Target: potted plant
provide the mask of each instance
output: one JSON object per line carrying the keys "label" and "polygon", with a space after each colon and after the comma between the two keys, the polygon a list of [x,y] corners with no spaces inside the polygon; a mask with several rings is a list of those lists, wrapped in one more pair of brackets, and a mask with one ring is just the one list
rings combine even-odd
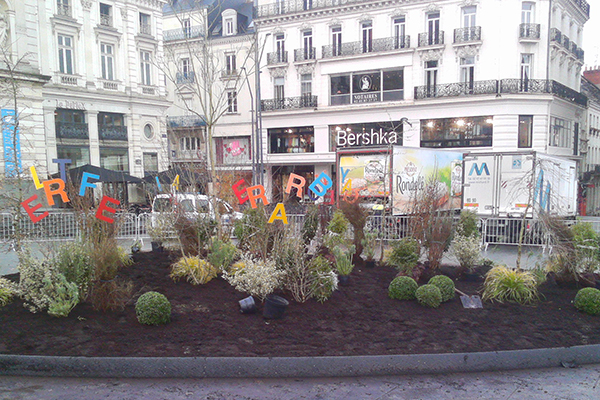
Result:
{"label": "potted plant", "polygon": [[355,246],[351,245],[347,247],[337,245],[332,250],[335,260],[336,269],[339,275],[339,283],[344,286],[349,284],[349,277],[354,267],[352,263],[352,255],[355,250]]}
{"label": "potted plant", "polygon": [[365,258],[366,266],[370,268],[374,268],[376,263],[374,259],[377,242],[377,234],[372,232],[366,232],[362,240],[363,250],[363,254]]}

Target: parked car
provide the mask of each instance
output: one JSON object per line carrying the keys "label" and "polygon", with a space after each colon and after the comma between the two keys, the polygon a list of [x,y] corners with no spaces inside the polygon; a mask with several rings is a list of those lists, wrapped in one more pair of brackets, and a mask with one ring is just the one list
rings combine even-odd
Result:
{"label": "parked car", "polygon": [[216,218],[216,213],[213,205],[216,205],[218,213],[224,226],[231,225],[237,219],[242,218],[243,214],[234,210],[230,204],[223,200],[215,197],[212,202],[209,196],[205,195],[190,193],[178,193],[176,194],[160,194],[155,197],[152,204],[151,219],[152,226],[154,226],[159,217],[168,213],[175,213],[180,212],[187,218],[194,220],[200,217],[207,217],[213,220]]}

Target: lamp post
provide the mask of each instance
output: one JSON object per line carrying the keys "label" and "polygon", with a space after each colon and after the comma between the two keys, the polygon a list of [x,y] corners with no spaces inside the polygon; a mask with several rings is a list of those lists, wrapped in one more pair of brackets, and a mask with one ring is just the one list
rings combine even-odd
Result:
{"label": "lamp post", "polygon": [[256,33],[255,52],[255,76],[256,98],[255,108],[256,118],[256,144],[255,161],[257,170],[256,170],[258,178],[256,184],[264,185],[264,163],[262,143],[262,109],[261,104],[260,65],[267,38],[272,34],[266,32],[260,53],[259,54],[258,37],[258,32]]}
{"label": "lamp post", "polygon": [[248,77],[247,71],[245,67],[240,67],[244,72],[245,80],[248,87],[249,92],[251,99],[251,111],[250,109],[251,117],[251,125],[252,129],[251,133],[252,143],[254,143],[254,147],[253,152],[255,155],[252,159],[252,181],[253,185],[260,184],[259,174],[259,166],[256,157],[257,153],[255,151],[260,145],[258,138],[255,135],[255,127],[256,129],[254,115],[256,111],[254,100],[254,98]]}

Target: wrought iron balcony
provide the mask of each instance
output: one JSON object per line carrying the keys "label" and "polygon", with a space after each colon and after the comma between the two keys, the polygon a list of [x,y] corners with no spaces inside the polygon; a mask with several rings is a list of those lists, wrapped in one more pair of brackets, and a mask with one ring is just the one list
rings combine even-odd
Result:
{"label": "wrought iron balcony", "polygon": [[189,39],[198,38],[203,36],[201,31],[201,27],[197,26],[195,26],[188,28],[181,28],[163,31],[163,41],[171,41]]}
{"label": "wrought iron balcony", "polygon": [[256,14],[257,18],[261,18],[286,14],[326,8],[331,7],[338,7],[347,4],[353,4],[370,2],[373,0],[282,0],[273,3],[259,6],[256,9]]}
{"label": "wrought iron balcony", "polygon": [[236,69],[227,69],[221,71],[221,78],[224,79],[237,79],[239,76],[239,71]]}
{"label": "wrought iron balcony", "polygon": [[140,31],[139,33],[147,35],[151,35],[152,34],[151,29],[151,25],[149,24],[141,24],[140,27]]}
{"label": "wrought iron balcony", "polygon": [[98,124],[99,134],[99,139],[104,140],[113,140],[128,141],[127,128],[128,127],[124,126],[102,125]]}
{"label": "wrought iron balcony", "polygon": [[308,48],[303,48],[295,49],[294,52],[294,61],[297,62],[312,60],[316,59],[316,49],[315,47],[312,47]]}
{"label": "wrought iron balcony", "polygon": [[438,97],[453,97],[467,95],[496,94],[498,89],[498,80],[488,80],[484,81],[462,82],[457,83],[443,84],[414,87],[414,95],[415,99],[431,98]]}
{"label": "wrought iron balcony", "polygon": [[444,31],[440,31],[436,32],[431,32],[419,33],[418,40],[418,46],[421,47],[437,45],[441,45],[444,44]]}
{"label": "wrought iron balcony", "polygon": [[189,72],[177,72],[176,75],[176,80],[177,84],[187,84],[194,83],[195,79],[195,72],[191,71]]}
{"label": "wrought iron balcony", "polygon": [[101,26],[112,27],[113,25],[112,16],[108,14],[100,14],[100,24]]}
{"label": "wrought iron balcony", "polygon": [[205,126],[206,125],[205,121],[201,117],[194,115],[187,115],[185,116],[177,116],[167,117],[167,126],[170,128],[189,128]]}
{"label": "wrought iron balcony", "polygon": [[569,37],[563,34],[562,37],[562,45],[568,50],[570,50],[570,42],[571,44]]}
{"label": "wrought iron balcony", "polygon": [[55,124],[56,137],[61,138],[85,139],[89,139],[88,123],[81,123],[65,122],[57,121]]}
{"label": "wrought iron balcony", "polygon": [[577,59],[584,62],[584,51],[576,43],[572,41],[565,35],[561,31],[556,28],[552,28],[550,32],[550,38],[551,42],[554,42],[562,46],[567,51],[571,53]]}
{"label": "wrought iron balcony", "polygon": [[562,33],[559,29],[555,28],[551,28],[550,33],[550,40],[555,42],[562,43]]}
{"label": "wrought iron balcony", "polygon": [[267,61],[268,65],[280,64],[289,62],[288,61],[288,52],[286,51],[283,51],[279,52],[272,52],[267,54]]}
{"label": "wrought iron balcony", "polygon": [[558,82],[551,80],[525,79],[504,79],[498,80],[476,81],[472,82],[443,84],[414,87],[414,96],[415,100],[429,98],[452,97],[467,95],[502,94],[546,93],[555,95],[569,101],[582,106],[587,106],[587,97],[580,93]]}
{"label": "wrought iron balcony", "polygon": [[577,47],[577,48],[574,52],[575,55],[577,59],[583,62],[584,60],[584,50],[581,48]]}
{"label": "wrought iron balcony", "polygon": [[374,39],[368,42],[354,42],[342,43],[342,45],[326,45],[322,47],[323,58],[329,58],[341,56],[349,56],[375,52],[382,52],[408,48],[410,47],[410,36],[406,35],[406,36],[393,37]]}
{"label": "wrought iron balcony", "polygon": [[481,40],[481,27],[475,26],[476,27],[458,28],[454,30],[454,42],[455,44],[468,42],[479,41]]}
{"label": "wrought iron balcony", "polygon": [[318,104],[317,101],[317,96],[313,95],[304,95],[306,96],[294,97],[288,97],[281,99],[275,99],[261,100],[261,111],[287,110],[293,109],[312,108],[316,108]]}
{"label": "wrought iron balcony", "polygon": [[72,9],[71,5],[67,4],[59,4],[61,3],[57,4],[57,15],[68,17],[72,17]]}
{"label": "wrought iron balcony", "polygon": [[536,40],[540,39],[540,24],[530,23],[521,23],[519,29],[519,39],[527,39]]}

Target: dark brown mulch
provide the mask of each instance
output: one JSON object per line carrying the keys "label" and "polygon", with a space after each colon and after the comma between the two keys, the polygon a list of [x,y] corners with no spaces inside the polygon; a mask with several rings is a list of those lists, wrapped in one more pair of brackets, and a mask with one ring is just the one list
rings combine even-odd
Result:
{"label": "dark brown mulch", "polygon": [[[543,288],[544,299],[536,306],[484,303],[484,309],[463,309],[458,296],[436,309],[424,308],[414,301],[403,302],[387,298],[387,286],[396,273],[392,268],[355,268],[350,286],[342,287],[323,305],[312,300],[302,304],[291,302],[282,320],[264,320],[261,314],[241,315],[237,301],[247,296],[237,291],[220,278],[199,287],[183,282],[174,283],[168,276],[171,260],[168,253],[142,253],[135,256],[135,265],[122,271],[122,275],[132,279],[138,291],[156,290],[166,295],[173,306],[172,322],[164,326],[145,326],[137,323],[133,303],[122,312],[95,312],[88,303],[79,304],[68,318],[58,319],[45,314],[30,314],[18,301],[0,309],[0,354],[83,356],[315,356],[470,352],[569,346],[600,343],[600,317],[592,317],[579,312],[571,304],[577,290],[560,288],[550,284]],[[482,283],[458,282],[457,287],[468,294],[476,293]]]}

